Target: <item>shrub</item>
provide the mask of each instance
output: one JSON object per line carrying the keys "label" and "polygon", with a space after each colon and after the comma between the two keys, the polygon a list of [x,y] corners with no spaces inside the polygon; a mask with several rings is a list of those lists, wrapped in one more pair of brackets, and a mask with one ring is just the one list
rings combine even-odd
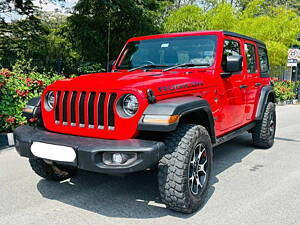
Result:
{"label": "shrub", "polygon": [[80,75],[84,74],[100,72],[104,72],[105,70],[101,64],[97,63],[82,63],[78,68],[78,72]]}
{"label": "shrub", "polygon": [[299,80],[298,82],[294,81],[274,81],[274,87],[277,100],[278,101],[282,102],[283,101],[296,99],[297,93],[298,92]]}
{"label": "shrub", "polygon": [[31,68],[31,60],[21,59],[14,64],[12,71],[5,69],[0,69],[0,132],[4,131],[8,132],[20,125],[30,123],[34,123],[36,120],[27,121],[25,117],[22,116],[22,111],[29,99],[35,97],[40,96],[44,88],[55,81],[64,78],[63,76],[59,75],[52,75],[48,73],[38,73],[35,68]]}

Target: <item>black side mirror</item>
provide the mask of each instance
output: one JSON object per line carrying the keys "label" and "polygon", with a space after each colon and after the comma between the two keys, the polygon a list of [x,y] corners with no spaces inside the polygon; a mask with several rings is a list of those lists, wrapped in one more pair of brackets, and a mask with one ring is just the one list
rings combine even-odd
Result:
{"label": "black side mirror", "polygon": [[242,71],[242,69],[243,57],[240,55],[234,55],[232,56],[227,56],[226,59],[226,65],[224,69],[225,71],[226,72],[222,74],[222,78],[226,78],[231,76],[232,74],[233,73]]}
{"label": "black side mirror", "polygon": [[110,60],[107,67],[107,72],[111,72],[114,65],[116,61],[117,60]]}

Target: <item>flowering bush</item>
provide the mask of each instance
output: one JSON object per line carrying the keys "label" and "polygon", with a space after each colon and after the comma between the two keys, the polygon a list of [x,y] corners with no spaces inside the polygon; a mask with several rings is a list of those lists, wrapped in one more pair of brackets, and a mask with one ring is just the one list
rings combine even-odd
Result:
{"label": "flowering bush", "polygon": [[298,82],[294,81],[278,81],[273,80],[274,82],[274,87],[277,100],[278,101],[282,102],[283,101],[296,99],[297,93],[298,92],[299,80]]}
{"label": "flowering bush", "polygon": [[22,111],[26,104],[31,98],[35,97],[40,96],[43,90],[46,86],[59,79],[63,79],[65,77],[58,75],[52,75],[45,73],[40,73],[36,72],[36,69],[31,67],[31,60],[27,61],[24,59],[18,61],[13,67],[12,71],[5,69],[0,69],[0,132],[6,131],[8,132],[17,126],[29,123],[34,123],[36,122],[35,118],[28,121],[22,115]]}

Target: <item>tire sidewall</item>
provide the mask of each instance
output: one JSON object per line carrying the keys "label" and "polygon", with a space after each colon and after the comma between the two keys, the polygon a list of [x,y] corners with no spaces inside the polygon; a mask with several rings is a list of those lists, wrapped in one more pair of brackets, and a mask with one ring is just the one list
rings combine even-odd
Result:
{"label": "tire sidewall", "polygon": [[276,112],[275,105],[276,104],[272,103],[268,111],[265,116],[269,117],[268,118],[267,127],[268,131],[270,128],[270,117],[271,115],[269,114],[273,114],[274,128],[273,134],[270,137],[269,135],[269,139],[268,141],[270,146],[272,146],[274,144],[274,140],[276,131],[277,124],[276,126]]}

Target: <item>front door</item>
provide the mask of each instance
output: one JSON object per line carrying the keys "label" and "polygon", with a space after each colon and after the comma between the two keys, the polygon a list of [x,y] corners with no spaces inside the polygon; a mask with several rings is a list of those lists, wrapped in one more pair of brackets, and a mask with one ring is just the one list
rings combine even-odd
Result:
{"label": "front door", "polygon": [[[245,114],[246,98],[245,100],[246,93],[246,89],[244,85],[246,77],[245,78],[245,73],[243,71],[233,74],[228,78],[221,79],[221,83],[219,95],[220,101],[220,110],[219,117],[217,118],[219,126],[221,133],[225,133],[239,126],[241,126],[244,120]],[[230,55],[242,55],[242,44],[240,40],[236,38],[231,37],[227,37],[224,41],[223,55],[222,66],[223,72],[226,65],[226,57]]]}

